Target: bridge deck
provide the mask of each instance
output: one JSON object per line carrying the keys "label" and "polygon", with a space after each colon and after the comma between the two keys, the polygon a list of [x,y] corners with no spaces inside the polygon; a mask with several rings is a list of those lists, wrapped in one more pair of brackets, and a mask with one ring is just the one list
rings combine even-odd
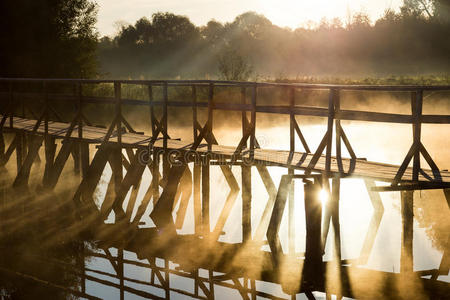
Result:
{"label": "bridge deck", "polygon": [[[342,158],[343,169],[346,175],[357,177],[364,177],[371,178],[382,181],[391,182],[397,173],[399,166],[384,163],[374,162],[358,159],[353,161],[348,158]],[[305,170],[314,155],[295,151],[291,156],[289,151],[281,150],[255,149],[254,156],[255,160],[264,163],[286,167],[293,167],[294,169]],[[107,133],[107,129],[93,126],[83,126],[83,141],[91,143],[101,143]],[[139,147],[146,146],[151,139],[149,135],[130,133],[122,133],[122,145],[126,146]],[[69,127],[68,123],[48,121],[48,133],[57,138],[64,138]],[[13,129],[32,132],[37,120],[14,117],[13,122]],[[231,146],[216,145],[212,145],[212,151],[213,155],[221,155],[224,157],[231,157],[235,151],[235,147]],[[190,150],[191,142],[182,141],[182,140],[168,139],[167,144],[168,149],[173,150]],[[326,156],[322,155],[311,171],[323,172],[325,169]],[[419,182],[430,182],[426,177],[433,178],[431,170],[422,169],[425,174],[419,174]],[[450,183],[450,172],[441,170],[440,174],[443,183]],[[339,173],[336,157],[332,157],[331,164],[331,173]],[[201,144],[196,151],[201,154],[208,152],[206,144]],[[408,167],[405,172],[403,178],[411,178],[413,169]],[[154,147],[163,148],[163,140],[159,139],[155,142]],[[117,143],[117,136],[113,133],[108,142],[111,143]],[[42,134],[46,131],[43,122],[36,132]],[[78,135],[76,126],[71,135],[72,138],[78,139]],[[10,129],[9,119],[4,126],[5,129]],[[400,182],[408,182],[406,179]],[[248,153],[243,155],[248,157]]]}

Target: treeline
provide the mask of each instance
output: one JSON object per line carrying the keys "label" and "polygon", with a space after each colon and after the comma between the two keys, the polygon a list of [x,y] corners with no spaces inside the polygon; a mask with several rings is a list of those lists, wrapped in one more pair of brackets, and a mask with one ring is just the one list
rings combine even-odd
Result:
{"label": "treeline", "polygon": [[133,25],[123,26],[115,37],[103,37],[99,43],[99,59],[103,75],[111,77],[154,78],[210,78],[237,79],[296,78],[306,76],[363,76],[410,75],[434,73],[448,74],[450,67],[450,23],[443,11],[448,11],[448,7],[429,7],[430,14],[412,1],[406,1],[399,14],[388,9],[381,18],[373,22],[363,13],[354,14],[345,26],[338,18],[331,21],[323,20],[318,26],[309,29],[299,28],[293,30],[276,26],[262,15],[250,12],[237,16],[234,21],[225,24],[212,20],[205,26],[195,26],[187,17],[166,13],[157,13],[152,15],[151,19],[141,18]]}
{"label": "treeline", "polygon": [[99,77],[124,78],[213,78],[242,80],[293,79],[304,80],[305,76],[348,77],[377,77],[389,75],[406,75],[411,76],[433,74],[448,76],[450,68],[450,0],[406,0],[398,13],[388,9],[381,18],[373,22],[363,13],[356,13],[343,24],[339,19],[325,20],[312,28],[298,28],[294,30],[274,25],[262,15],[250,12],[237,16],[233,22],[223,23],[212,20],[205,26],[196,26],[187,17],[166,13],[155,13],[148,20],[145,16],[132,25],[122,26],[116,36],[100,38],[96,30],[97,6],[93,0],[2,0],[0,4],[0,77],[64,77],[87,78]]}

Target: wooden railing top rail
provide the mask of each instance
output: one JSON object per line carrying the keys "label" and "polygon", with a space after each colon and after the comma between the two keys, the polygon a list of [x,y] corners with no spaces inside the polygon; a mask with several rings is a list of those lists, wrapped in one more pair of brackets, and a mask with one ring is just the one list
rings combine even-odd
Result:
{"label": "wooden railing top rail", "polygon": [[258,82],[240,81],[208,80],[123,80],[101,79],[64,79],[56,78],[52,79],[30,78],[0,78],[0,82],[30,82],[63,83],[82,83],[87,84],[110,83],[135,84],[138,85],[163,85],[165,84],[173,86],[207,85],[212,84],[219,86],[223,86],[246,87],[250,86],[265,87],[287,87],[311,89],[329,89],[352,90],[364,90],[368,91],[372,90],[381,91],[416,91],[421,90],[425,91],[430,90],[434,91],[441,90],[446,90],[450,91],[450,85],[374,85],[330,84],[293,83]]}

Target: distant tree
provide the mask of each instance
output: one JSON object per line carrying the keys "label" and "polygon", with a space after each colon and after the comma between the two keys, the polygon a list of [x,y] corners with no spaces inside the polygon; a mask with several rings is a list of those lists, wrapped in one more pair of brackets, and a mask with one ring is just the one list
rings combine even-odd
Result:
{"label": "distant tree", "polygon": [[93,77],[96,73],[96,57],[97,35],[95,28],[97,8],[96,4],[89,0],[1,0],[0,5],[0,26],[2,30],[0,37],[0,76],[7,77]]}
{"label": "distant tree", "polygon": [[230,80],[243,81],[248,80],[253,71],[252,67],[248,60],[239,54],[236,50],[229,47],[226,47],[220,55],[218,59],[219,77],[225,80]]}

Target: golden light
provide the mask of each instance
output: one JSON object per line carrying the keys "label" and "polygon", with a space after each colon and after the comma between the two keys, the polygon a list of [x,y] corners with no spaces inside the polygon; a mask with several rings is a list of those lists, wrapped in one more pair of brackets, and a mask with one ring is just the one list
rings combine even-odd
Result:
{"label": "golden light", "polygon": [[321,189],[319,193],[319,198],[323,206],[324,205],[325,205],[329,198],[328,192],[324,189]]}

